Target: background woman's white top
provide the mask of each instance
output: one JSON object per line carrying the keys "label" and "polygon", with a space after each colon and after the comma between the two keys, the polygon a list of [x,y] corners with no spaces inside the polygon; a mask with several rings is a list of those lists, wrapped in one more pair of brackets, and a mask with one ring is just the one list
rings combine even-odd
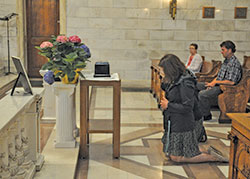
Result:
{"label": "background woman's white top", "polygon": [[[194,73],[200,72],[202,64],[202,58],[199,54],[195,54],[191,62],[191,64],[186,68],[192,71]],[[191,55],[190,54],[187,60],[186,65],[187,66],[189,59]]]}

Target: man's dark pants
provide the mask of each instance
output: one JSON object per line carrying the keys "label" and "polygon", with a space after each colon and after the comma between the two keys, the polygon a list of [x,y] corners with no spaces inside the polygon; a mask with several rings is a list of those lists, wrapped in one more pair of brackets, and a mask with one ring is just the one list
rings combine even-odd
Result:
{"label": "man's dark pants", "polygon": [[204,117],[205,116],[209,116],[211,114],[210,111],[211,106],[219,104],[218,103],[218,95],[222,93],[219,86],[215,86],[209,89],[206,89],[205,84],[204,82],[199,82],[198,84],[197,82],[197,87],[200,92],[199,91],[200,107],[201,111]]}

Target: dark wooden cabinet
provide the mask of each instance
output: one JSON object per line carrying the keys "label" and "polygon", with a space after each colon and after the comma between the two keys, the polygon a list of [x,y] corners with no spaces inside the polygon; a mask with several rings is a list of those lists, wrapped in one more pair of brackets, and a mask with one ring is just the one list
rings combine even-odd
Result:
{"label": "dark wooden cabinet", "polygon": [[248,113],[227,113],[227,114],[232,120],[232,126],[231,131],[228,136],[231,141],[230,150],[229,173],[229,179],[249,179],[250,177],[250,114]]}

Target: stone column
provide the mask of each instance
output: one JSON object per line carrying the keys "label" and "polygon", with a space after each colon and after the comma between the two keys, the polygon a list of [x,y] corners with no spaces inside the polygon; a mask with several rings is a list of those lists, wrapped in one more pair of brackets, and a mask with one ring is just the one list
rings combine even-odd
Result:
{"label": "stone column", "polygon": [[55,147],[71,147],[71,148],[75,147],[75,139],[73,133],[75,129],[75,122],[76,118],[75,112],[76,114],[75,103],[75,89],[76,85],[74,84],[64,84],[59,82],[55,82],[53,85],[53,89],[56,96],[56,136]]}
{"label": "stone column", "polygon": [[[43,80],[43,86],[45,89],[43,97],[43,101],[42,108],[44,110],[43,112],[43,116],[41,120],[44,122],[49,123],[55,123],[56,121],[56,115],[55,110],[56,112],[55,100],[55,96],[53,92],[53,88],[52,85],[50,85]],[[49,70],[41,70],[39,71],[42,76],[44,76],[44,74]]]}

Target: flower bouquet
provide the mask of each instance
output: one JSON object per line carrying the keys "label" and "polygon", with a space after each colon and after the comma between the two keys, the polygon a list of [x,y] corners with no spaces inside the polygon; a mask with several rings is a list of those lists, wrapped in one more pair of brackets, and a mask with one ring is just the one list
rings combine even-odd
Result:
{"label": "flower bouquet", "polygon": [[44,75],[44,79],[47,83],[51,84],[54,82],[54,78],[60,78],[63,83],[76,83],[79,75],[83,77],[80,71],[86,67],[86,63],[91,56],[90,49],[83,43],[81,43],[81,39],[75,35],[68,38],[62,34],[58,36],[54,36],[48,41],[42,42],[41,46],[35,46],[39,50],[39,54],[46,57],[49,61],[43,65],[41,69],[44,70],[50,70]]}

